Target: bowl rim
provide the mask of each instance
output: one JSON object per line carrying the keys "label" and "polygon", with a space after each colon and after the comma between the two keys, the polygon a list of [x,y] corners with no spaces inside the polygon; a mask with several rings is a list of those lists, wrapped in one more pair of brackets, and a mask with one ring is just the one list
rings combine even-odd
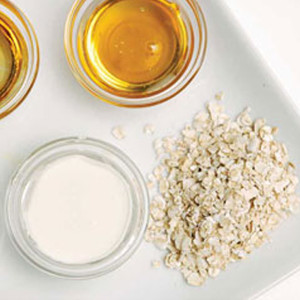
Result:
{"label": "bowl rim", "polygon": [[[92,279],[106,274],[118,268],[122,265],[135,253],[142,241],[148,224],[149,216],[149,196],[147,187],[142,174],[134,162],[122,151],[116,147],[106,142],[92,138],[84,137],[66,137],[49,142],[33,151],[18,167],[11,178],[10,182],[7,189],[4,204],[4,219],[8,235],[15,248],[24,259],[37,269],[45,273],[59,278],[70,279]],[[134,177],[141,193],[139,200],[139,209],[143,212],[138,215],[135,228],[128,229],[126,234],[133,235],[133,230],[137,231],[132,243],[125,249],[128,244],[120,245],[108,255],[108,263],[106,257],[100,259],[92,262],[80,264],[69,264],[58,262],[45,255],[34,246],[32,242],[28,242],[30,238],[28,234],[26,237],[26,246],[20,236],[20,230],[24,234],[26,228],[22,227],[21,212],[16,215],[15,210],[16,203],[21,203],[22,197],[16,198],[16,192],[22,182],[26,173],[26,169],[32,168],[36,171],[39,167],[43,166],[43,157],[55,150],[64,149],[63,146],[76,147],[81,150],[86,146],[93,146],[108,153],[123,163],[128,169]],[[113,255],[115,252],[119,255],[115,261]],[[24,193],[24,186],[22,189],[22,196]],[[78,153],[84,155],[84,151]],[[100,263],[104,261],[104,265]],[[37,165],[32,167],[35,163]]]}
{"label": "bowl rim", "polygon": [[[196,29],[192,25],[191,27],[194,31],[198,29],[198,34],[201,38],[199,41],[199,49],[196,54],[196,58],[193,66],[186,76],[187,78],[181,78],[182,76],[176,81],[151,94],[133,96],[119,96],[100,87],[95,84],[86,73],[76,59],[77,54],[73,46],[74,36],[78,37],[76,33],[74,34],[74,28],[77,21],[79,10],[87,3],[100,3],[106,0],[76,0],[73,5],[69,13],[65,24],[64,39],[64,45],[66,57],[70,68],[77,81],[88,91],[94,96],[107,103],[122,107],[135,108],[146,107],[156,105],[164,102],[173,98],[186,88],[193,80],[199,72],[205,60],[207,49],[207,23],[202,9],[197,0],[182,0],[193,10],[193,15],[196,19]],[[181,80],[185,81],[178,87],[175,85]]]}
{"label": "bowl rim", "polygon": [[[27,97],[34,85],[38,74],[40,62],[40,53],[38,39],[32,24],[22,10],[20,9],[9,0],[0,0],[0,6],[4,6],[11,14],[5,14],[5,16],[12,20],[11,18],[12,16],[16,17],[20,21],[28,35],[29,41],[25,40],[27,47],[31,48],[32,52],[32,64],[28,66],[27,75],[19,90],[17,91],[16,95],[1,108],[0,109],[0,119],[5,117],[14,111],[18,107],[20,106]],[[17,26],[20,31],[22,30]]]}

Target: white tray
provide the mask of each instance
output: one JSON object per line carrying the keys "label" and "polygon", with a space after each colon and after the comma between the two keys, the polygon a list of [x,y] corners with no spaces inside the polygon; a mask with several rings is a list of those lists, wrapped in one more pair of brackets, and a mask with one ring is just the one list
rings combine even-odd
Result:
{"label": "white tray", "polygon": [[[177,132],[218,90],[225,91],[225,103],[230,114],[234,115],[246,106],[252,107],[253,117],[266,117],[269,123],[276,125],[280,128],[279,138],[287,144],[292,159],[298,166],[300,161],[299,117],[289,98],[275,79],[266,65],[244,35],[239,26],[222,0],[202,0],[201,4],[208,22],[208,33],[209,43],[208,52],[203,69],[189,88],[175,99],[164,104],[151,108],[135,110],[113,107],[95,99],[79,86],[68,69],[63,48],[63,32],[65,20],[73,0],[17,0],[14,2],[25,11],[36,29],[41,49],[41,69],[35,86],[25,103],[11,115],[0,121],[0,189],[2,203],[10,176],[20,162],[24,159],[38,146],[53,139],[69,136],[89,136],[107,141],[117,145],[133,158],[144,173],[149,172],[154,164],[154,156],[151,146],[151,139],[142,134],[142,129],[145,123],[150,122],[157,126],[156,136],[163,136]],[[285,275],[300,265],[300,217],[296,216],[287,221],[272,235],[273,243],[264,246],[243,262],[233,264],[215,280],[208,280],[204,287],[196,288],[187,286],[179,273],[165,268],[154,269],[149,265],[152,260],[163,256],[153,245],[144,242],[134,256],[118,270],[104,277],[88,281],[70,281],[53,278],[39,272],[25,262],[13,248],[5,234],[4,223],[0,228],[1,243],[0,288],[0,299],[7,300],[89,299],[114,300],[118,299],[133,300],[162,299],[166,300],[223,299],[227,300],[246,299]],[[111,128],[117,124],[123,124],[129,134],[125,141],[117,142],[110,134]],[[3,208],[0,212],[0,219],[3,220]]]}

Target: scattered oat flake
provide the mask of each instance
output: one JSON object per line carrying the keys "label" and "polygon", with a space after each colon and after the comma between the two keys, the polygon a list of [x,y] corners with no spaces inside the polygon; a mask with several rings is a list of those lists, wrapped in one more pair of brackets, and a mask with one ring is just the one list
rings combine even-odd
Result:
{"label": "scattered oat flake", "polygon": [[278,129],[267,125],[265,119],[251,120],[250,109],[246,109],[234,120],[224,113],[224,107],[218,103],[208,103],[207,112],[198,113],[192,123],[186,125],[176,138],[160,138],[153,143],[156,153],[163,156],[148,179],[159,189],[159,193],[150,204],[150,222],[144,239],[153,243],[166,252],[164,262],[167,267],[180,271],[189,285],[200,286],[210,277],[214,278],[232,262],[243,260],[254,250],[270,240],[270,232],[291,214],[297,212],[300,207],[299,198],[296,194],[298,179],[295,173],[295,165],[289,161],[288,152],[285,145],[276,140],[275,135]]}
{"label": "scattered oat flake", "polygon": [[155,185],[156,184],[152,181],[148,181],[146,184],[148,189],[153,189]]}
{"label": "scattered oat flake", "polygon": [[218,92],[215,96],[215,99],[218,100],[223,100],[224,96],[224,92],[222,91]]}
{"label": "scattered oat flake", "polygon": [[121,126],[117,126],[113,128],[112,133],[112,134],[116,139],[121,140],[125,138],[126,136],[126,134],[124,128]]}
{"label": "scattered oat flake", "polygon": [[153,260],[151,263],[152,267],[157,269],[158,268],[162,267],[161,266],[161,262],[158,260]]}
{"label": "scattered oat flake", "polygon": [[160,139],[156,139],[154,142],[154,148],[157,158],[159,158],[161,154],[163,154],[164,151],[163,146],[163,141]]}
{"label": "scattered oat flake", "polygon": [[156,128],[155,127],[153,124],[146,124],[144,127],[144,133],[147,135],[153,135],[155,131]]}

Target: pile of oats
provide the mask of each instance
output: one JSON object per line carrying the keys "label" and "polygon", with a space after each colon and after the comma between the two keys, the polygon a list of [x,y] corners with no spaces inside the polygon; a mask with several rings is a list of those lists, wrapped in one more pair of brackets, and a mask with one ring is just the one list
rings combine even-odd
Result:
{"label": "pile of oats", "polygon": [[243,259],[257,247],[261,246],[268,238],[268,233],[298,208],[299,200],[295,193],[298,180],[295,174],[295,167],[289,160],[286,146],[274,139],[277,129],[267,125],[264,119],[252,120],[247,109],[241,113],[235,121],[225,114],[223,106],[219,103],[208,103],[207,112],[200,112],[191,123],[185,127],[178,138],[169,137],[155,142],[155,149],[161,159],[152,176],[158,185],[160,193],[152,200],[150,221],[145,240],[153,243],[166,250],[165,263],[167,267],[180,271],[189,284],[197,286],[203,284],[208,277],[216,277],[221,270],[225,270],[229,263]]}

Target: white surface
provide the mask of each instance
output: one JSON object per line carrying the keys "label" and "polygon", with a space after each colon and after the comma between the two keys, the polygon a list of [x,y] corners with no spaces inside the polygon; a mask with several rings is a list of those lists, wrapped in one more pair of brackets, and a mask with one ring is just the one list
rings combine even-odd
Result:
{"label": "white surface", "polygon": [[[227,0],[228,5],[232,8],[236,16],[247,33],[276,74],[290,94],[295,102],[299,110],[300,107],[300,45],[300,20],[299,16],[300,10],[300,0],[289,0],[285,1],[279,0]],[[288,278],[258,298],[258,300],[280,300],[284,299],[295,300],[299,300],[300,290],[300,272],[296,272],[294,275]]]}
{"label": "white surface", "polygon": [[[21,5],[36,27],[41,47],[41,70],[35,86],[27,101],[15,112],[0,123],[1,140],[0,191],[2,199],[10,175],[16,167],[33,149],[47,141],[68,135],[86,135],[112,142],[120,147],[132,157],[144,173],[150,170],[154,164],[150,138],[142,134],[143,125],[149,122],[157,125],[157,136],[163,136],[174,133],[201,108],[203,103],[209,99],[219,90],[225,90],[225,103],[230,113],[235,114],[249,104],[253,109],[253,117],[265,116],[271,124],[277,125],[280,129],[279,138],[287,144],[292,158],[298,166],[300,162],[300,141],[295,138],[300,132],[300,120],[289,100],[264,67],[263,62],[252,47],[248,45],[248,41],[223,5],[221,0],[202,0],[209,27],[209,48],[205,64],[199,75],[190,87],[175,99],[159,106],[141,110],[131,110],[112,107],[94,99],[78,85],[68,69],[64,56],[62,39],[64,22],[72,0],[17,0],[17,4]],[[151,269],[150,261],[162,255],[151,245],[144,243],[134,257],[118,270],[99,279],[88,281],[64,281],[42,274],[23,261],[9,243],[2,225],[0,231],[3,238],[1,253],[0,284],[1,299],[15,300],[81,299],[138,300],[142,299],[187,300],[201,299],[210,300],[223,299],[227,300],[246,299],[268,284],[281,277],[300,263],[300,242],[297,238],[300,234],[300,218],[293,217],[273,234],[273,243],[264,246],[243,262],[234,264],[214,280],[209,280],[202,288],[192,288],[184,284],[179,273],[164,269]],[[111,127],[119,123],[125,124],[128,134],[126,141],[117,142],[110,135]],[[0,219],[3,219],[1,210]]]}
{"label": "white surface", "polygon": [[300,75],[300,20],[299,16],[300,10],[300,1],[298,0],[242,0],[225,0],[228,4],[253,42],[274,71],[283,84],[300,108],[300,83],[299,85]]}
{"label": "white surface", "polygon": [[24,211],[25,218],[29,234],[42,252],[55,260],[69,264],[79,264],[94,261],[113,250],[122,239],[127,227],[130,209],[130,193],[128,185],[119,173],[110,166],[93,159],[80,155],[72,155],[55,160],[42,169],[37,171],[38,175],[33,175],[34,184]]}

